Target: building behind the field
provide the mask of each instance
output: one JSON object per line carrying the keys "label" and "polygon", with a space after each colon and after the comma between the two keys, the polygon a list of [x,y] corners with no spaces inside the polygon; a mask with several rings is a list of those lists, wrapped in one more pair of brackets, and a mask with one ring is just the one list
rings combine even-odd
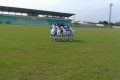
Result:
{"label": "building behind the field", "polygon": [[30,9],[20,8],[12,7],[0,6],[0,24],[15,24],[30,25],[41,25],[46,26],[54,24],[62,24],[62,23],[66,25],[71,25],[71,20],[68,18],[70,17],[74,15],[75,14],[67,13],[56,12],[50,11],[46,11],[40,10]]}

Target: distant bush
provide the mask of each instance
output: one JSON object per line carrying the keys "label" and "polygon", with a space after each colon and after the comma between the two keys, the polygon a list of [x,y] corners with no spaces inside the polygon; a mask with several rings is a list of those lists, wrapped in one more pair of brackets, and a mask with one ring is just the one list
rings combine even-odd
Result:
{"label": "distant bush", "polygon": [[8,22],[4,22],[7,24],[11,24],[11,22],[7,21]]}
{"label": "distant bush", "polygon": [[0,24],[3,24],[2,20],[1,22],[0,20]]}

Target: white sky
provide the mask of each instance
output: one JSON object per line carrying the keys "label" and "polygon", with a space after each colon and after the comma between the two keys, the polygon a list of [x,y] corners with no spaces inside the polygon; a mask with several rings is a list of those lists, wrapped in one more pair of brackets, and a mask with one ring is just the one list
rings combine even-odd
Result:
{"label": "white sky", "polygon": [[14,7],[29,8],[42,10],[55,11],[60,12],[75,13],[76,15],[76,20],[85,21],[91,21],[96,22],[102,20],[108,20],[109,6],[110,3],[113,3],[114,5],[112,9],[113,9],[112,12],[112,20],[113,22],[118,21],[120,21],[120,0],[0,0],[0,6],[9,6]]}

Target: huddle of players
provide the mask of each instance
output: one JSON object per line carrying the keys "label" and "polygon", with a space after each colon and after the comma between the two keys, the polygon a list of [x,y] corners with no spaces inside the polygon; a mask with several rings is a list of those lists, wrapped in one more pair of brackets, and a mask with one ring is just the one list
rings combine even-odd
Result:
{"label": "huddle of players", "polygon": [[68,40],[72,40],[74,33],[74,29],[73,31],[72,27],[70,27],[67,25],[59,24],[59,23],[56,25],[52,25],[52,27],[54,31],[54,35],[52,36],[57,36],[57,38],[60,38],[58,39],[62,38]]}
{"label": "huddle of players", "polygon": [[67,30],[65,31],[70,31],[70,27],[67,25],[59,24],[58,23],[56,27],[60,29],[61,31],[61,33],[63,33],[63,29]]}

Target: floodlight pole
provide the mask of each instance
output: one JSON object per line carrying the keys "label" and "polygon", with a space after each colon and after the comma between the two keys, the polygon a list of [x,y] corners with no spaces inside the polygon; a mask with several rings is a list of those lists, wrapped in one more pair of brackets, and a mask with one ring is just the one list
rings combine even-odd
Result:
{"label": "floodlight pole", "polygon": [[113,5],[114,4],[110,3],[110,7],[109,16],[108,27],[109,28],[110,28],[111,20],[112,16],[111,18],[112,11],[112,7]]}

